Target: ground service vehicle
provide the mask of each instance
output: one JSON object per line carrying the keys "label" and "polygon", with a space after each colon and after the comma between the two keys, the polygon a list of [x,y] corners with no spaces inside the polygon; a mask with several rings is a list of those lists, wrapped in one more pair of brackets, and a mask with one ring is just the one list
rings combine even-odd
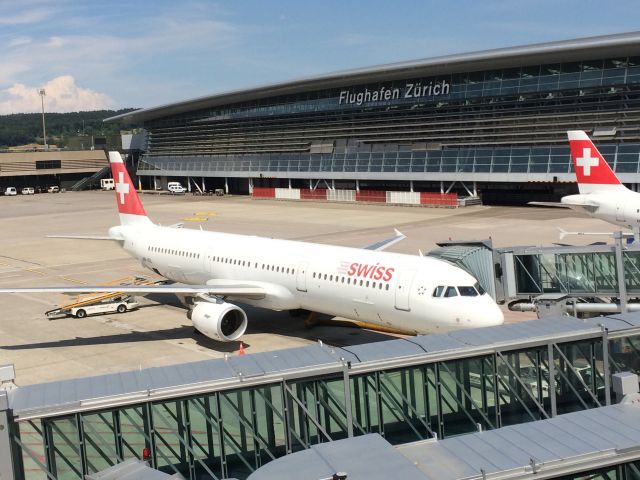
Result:
{"label": "ground service vehicle", "polygon": [[136,309],[139,305],[138,303],[130,299],[123,299],[117,302],[111,301],[90,305],[86,305],[70,309],[69,314],[77,318],[84,318],[89,315],[112,313],[125,313],[126,311]]}
{"label": "ground service vehicle", "polygon": [[184,194],[187,190],[178,182],[169,182],[167,186],[169,192],[173,194]]}
{"label": "ground service vehicle", "polygon": [[114,190],[115,186],[114,179],[112,178],[108,178],[104,179],[100,179],[101,189],[106,191],[110,190]]}
{"label": "ground service vehicle", "polygon": [[24,195],[32,195],[36,192],[35,191],[33,187],[24,187],[23,189],[22,187],[21,194]]}
{"label": "ground service vehicle", "polygon": [[17,191],[15,187],[7,187],[4,192],[4,195],[7,196],[13,196],[17,195]]}

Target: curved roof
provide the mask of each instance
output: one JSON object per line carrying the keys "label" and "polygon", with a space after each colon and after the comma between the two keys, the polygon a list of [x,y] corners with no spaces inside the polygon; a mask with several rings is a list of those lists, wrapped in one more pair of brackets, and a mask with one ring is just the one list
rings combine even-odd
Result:
{"label": "curved roof", "polygon": [[436,57],[341,71],[278,83],[231,91],[138,110],[105,119],[106,122],[138,123],[195,110],[283,95],[295,94],[314,90],[346,87],[366,83],[371,83],[416,77],[425,77],[482,70],[513,67],[543,63],[552,63],[631,55],[640,55],[640,32],[625,33],[511,47]]}

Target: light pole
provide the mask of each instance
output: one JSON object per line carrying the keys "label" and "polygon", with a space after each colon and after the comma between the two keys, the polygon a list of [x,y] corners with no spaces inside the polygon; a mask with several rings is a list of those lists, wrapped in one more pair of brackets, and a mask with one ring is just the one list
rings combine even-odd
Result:
{"label": "light pole", "polygon": [[44,88],[39,90],[39,93],[41,97],[42,111],[42,121],[43,131],[44,149],[48,149],[45,124],[44,105],[44,98],[46,94],[46,92]]}

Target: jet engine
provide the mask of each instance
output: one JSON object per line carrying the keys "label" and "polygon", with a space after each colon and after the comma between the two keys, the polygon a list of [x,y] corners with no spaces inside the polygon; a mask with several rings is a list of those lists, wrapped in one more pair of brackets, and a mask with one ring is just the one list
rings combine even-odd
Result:
{"label": "jet engine", "polygon": [[237,340],[243,335],[247,327],[248,322],[246,313],[238,306],[224,302],[220,303],[201,302],[196,303],[195,307],[191,311],[189,317],[192,321],[196,329],[206,336],[212,339],[225,342]]}

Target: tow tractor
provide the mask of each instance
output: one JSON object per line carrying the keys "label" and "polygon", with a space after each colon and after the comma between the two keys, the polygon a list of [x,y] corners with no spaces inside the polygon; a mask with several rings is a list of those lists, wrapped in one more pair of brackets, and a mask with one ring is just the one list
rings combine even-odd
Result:
{"label": "tow tractor", "polygon": [[[121,292],[113,292],[109,293],[99,293],[89,296],[78,296],[73,303],[63,305],[44,313],[51,320],[71,316],[78,318],[84,318],[89,315],[104,313],[121,313],[138,308],[139,304],[135,301],[135,297]],[[120,279],[113,283],[122,282],[119,284],[125,286],[136,285],[154,285],[164,283],[163,281],[159,282],[154,282],[142,277],[135,277],[133,281],[123,282]]]}

